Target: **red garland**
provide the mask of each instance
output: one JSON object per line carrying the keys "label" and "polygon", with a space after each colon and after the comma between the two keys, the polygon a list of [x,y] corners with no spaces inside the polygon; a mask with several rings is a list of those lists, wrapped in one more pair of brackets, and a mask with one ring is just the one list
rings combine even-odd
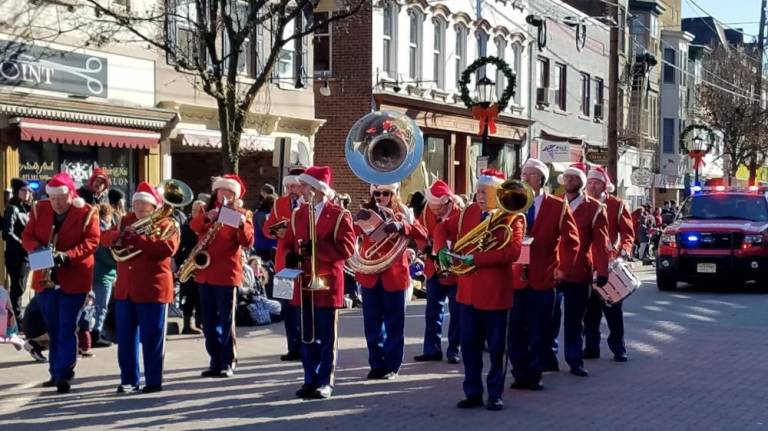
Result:
{"label": "red garland", "polygon": [[482,135],[485,129],[487,123],[489,134],[496,134],[496,122],[499,112],[497,104],[493,104],[487,108],[484,108],[479,105],[474,105],[472,108],[472,114],[475,120],[479,120],[479,134]]}
{"label": "red garland", "polygon": [[694,161],[693,168],[694,170],[698,170],[700,166],[701,167],[706,165],[704,158],[707,153],[703,150],[692,150],[688,152],[689,157]]}

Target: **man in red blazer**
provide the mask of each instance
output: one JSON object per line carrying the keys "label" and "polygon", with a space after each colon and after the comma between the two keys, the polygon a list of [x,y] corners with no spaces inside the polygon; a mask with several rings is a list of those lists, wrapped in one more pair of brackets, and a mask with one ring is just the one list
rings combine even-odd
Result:
{"label": "man in red blazer", "polygon": [[[574,264],[558,287],[558,292],[553,323],[553,346],[557,347],[561,318],[561,303],[564,303],[564,355],[572,374],[584,377],[589,375],[583,364],[583,321],[588,300],[592,296],[591,287],[593,280],[593,272],[597,273],[597,285],[601,287],[608,282],[608,236],[607,221],[603,205],[598,201],[586,195],[584,189],[587,180],[586,176],[587,166],[582,163],[577,163],[566,169],[558,178],[559,183],[565,187],[565,196],[578,228],[580,245]],[[553,362],[558,363],[555,349]]]}
{"label": "man in red blazer", "polygon": [[[370,370],[368,379],[392,379],[397,376],[403,360],[405,338],[404,334],[406,299],[406,292],[411,283],[408,258],[404,251],[390,265],[379,272],[369,274],[357,273],[356,278],[362,289],[364,327],[369,355]],[[414,240],[421,241],[426,240],[426,230],[414,219],[411,210],[401,203],[398,196],[399,183],[384,185],[370,185],[371,198],[366,208],[361,208],[355,216],[355,220],[368,220],[375,211],[385,220],[384,232],[388,235],[396,234]],[[379,245],[356,225],[356,232],[362,239],[360,254],[364,255],[370,248]]]}
{"label": "man in red blazer", "polygon": [[[290,249],[285,239],[286,228],[294,209],[298,207],[298,202],[301,195],[301,185],[298,178],[304,172],[304,168],[293,168],[283,179],[286,194],[277,199],[263,226],[263,235],[269,238],[277,239],[277,248],[275,256],[275,273],[285,268],[285,256]],[[288,350],[286,354],[280,356],[281,361],[296,361],[301,359],[300,352],[301,343],[299,322],[300,316],[298,307],[291,305],[289,301],[281,300],[281,312],[284,323]]]}
{"label": "man in red blazer", "polygon": [[522,178],[534,191],[534,203],[526,213],[527,237],[532,238],[530,246],[530,265],[515,264],[515,288],[513,309],[510,314],[509,353],[514,381],[511,388],[539,390],[543,389],[542,373],[549,369],[549,361],[551,356],[552,322],[556,296],[555,288],[572,269],[579,246],[578,231],[572,214],[568,206],[563,200],[544,191],[544,186],[548,180],[549,168],[539,160],[531,158],[523,165]]}
{"label": "man in red blazer", "polygon": [[[608,250],[611,260],[621,256],[626,259],[631,255],[635,235],[628,206],[624,201],[610,194],[614,191],[614,187],[603,167],[592,168],[588,175],[587,190],[590,196],[602,202],[606,207],[608,226]],[[600,358],[600,327],[601,315],[605,314],[609,330],[608,345],[614,355],[614,360],[625,363],[628,359],[624,341],[623,311],[621,303],[609,307],[605,305],[598,295],[592,295],[588,303],[584,320],[585,344],[584,355],[585,359]]]}
{"label": "man in red blazer", "polygon": [[254,239],[254,231],[251,212],[242,209],[242,198],[247,190],[239,176],[232,174],[214,178],[212,189],[213,193],[205,212],[200,212],[190,223],[190,227],[198,236],[198,241],[203,241],[209,230],[217,224],[220,210],[225,203],[241,213],[238,228],[227,225],[222,226],[208,244],[207,250],[210,260],[208,266],[197,273],[195,280],[198,284],[202,318],[206,349],[210,357],[209,368],[200,374],[204,377],[232,377],[236,363],[236,349],[235,328],[233,316],[236,290],[242,283],[243,249],[251,249]]}
{"label": "man in red blazer", "polygon": [[[424,271],[427,278],[427,301],[425,309],[425,326],[423,348],[423,353],[413,358],[416,362],[431,361],[441,361],[443,357],[441,342],[441,338],[447,300],[451,318],[448,329],[448,346],[446,351],[447,361],[453,364],[459,364],[459,346],[460,348],[458,306],[456,300],[457,276],[449,274],[440,274],[436,266],[435,255],[433,251],[433,241],[437,225],[461,212],[459,201],[446,183],[438,180],[426,190],[427,208],[422,212],[419,221],[427,232],[427,240],[417,241],[417,246],[422,249],[427,257]],[[455,238],[449,238],[450,241],[455,242]]]}
{"label": "man in red blazer", "polygon": [[[513,276],[512,264],[519,258],[525,223],[521,215],[506,214],[502,221],[511,228],[511,240],[503,247],[498,249],[478,251],[460,258],[463,263],[475,267],[469,273],[458,276],[457,300],[459,307],[461,350],[464,361],[465,376],[463,387],[466,397],[457,404],[457,408],[470,408],[483,406],[482,357],[486,346],[490,356],[490,366],[487,377],[488,399],[486,405],[487,410],[503,410],[503,401],[505,352],[509,311],[513,304],[513,290],[510,281]],[[445,266],[455,262],[448,255],[447,242],[449,238],[460,238],[498,210],[496,192],[505,180],[505,175],[496,169],[484,169],[478,179],[474,203],[437,226],[435,230],[435,249],[440,250],[439,258]],[[493,234],[498,241],[502,241],[504,233],[498,228]]]}
{"label": "man in red blazer", "polygon": [[77,196],[73,179],[66,173],[62,172],[51,178],[45,188],[50,200],[38,202],[32,209],[29,220],[22,234],[22,245],[29,253],[52,246],[54,265],[53,269],[33,271],[32,284],[48,330],[50,351],[49,370],[51,378],[42,386],[47,387],[56,386],[58,393],[69,393],[77,355],[77,317],[92,286],[94,259],[93,255],[99,243],[100,234],[97,210],[87,204]]}
{"label": "man in red blazer", "polygon": [[[302,186],[303,203],[293,212],[284,239],[291,251],[286,256],[286,265],[290,268],[299,268],[303,270],[302,281],[294,288],[292,304],[297,307],[303,307],[304,312],[301,318],[301,356],[304,372],[304,383],[295,394],[301,399],[326,399],[331,397],[337,353],[337,309],[342,308],[344,304],[344,263],[355,251],[355,234],[350,213],[333,202],[332,171],[328,166],[312,166],[298,176]],[[311,258],[310,223],[316,223],[315,254],[317,276],[328,289],[309,292],[301,288],[308,286],[311,276]],[[316,220],[309,220],[309,205],[314,205]]]}
{"label": "man in red blazer", "polygon": [[162,198],[151,184],[142,181],[138,186],[132,198],[133,212],[129,213],[121,220],[119,228],[104,232],[101,241],[105,247],[119,247],[129,251],[140,251],[141,253],[127,261],[117,263],[117,274],[115,296],[116,302],[115,306],[117,326],[118,361],[121,372],[121,381],[116,392],[126,394],[138,392],[140,380],[139,355],[139,341],[143,357],[146,384],[141,392],[149,393],[161,391],[166,332],[167,307],[173,300],[174,281],[171,269],[171,259],[179,244],[179,230],[172,218],[161,219],[155,225],[155,232],[149,235],[136,234],[131,225],[136,221],[148,216],[163,203]]}

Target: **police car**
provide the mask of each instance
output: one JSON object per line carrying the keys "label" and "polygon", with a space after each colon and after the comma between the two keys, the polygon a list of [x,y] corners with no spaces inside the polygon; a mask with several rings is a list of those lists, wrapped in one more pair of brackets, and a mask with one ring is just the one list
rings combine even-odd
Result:
{"label": "police car", "polygon": [[674,290],[680,282],[698,283],[713,280],[727,281],[726,288],[751,280],[756,281],[759,286],[768,286],[768,188],[753,186],[743,190],[718,186],[709,188],[694,187],[692,196],[685,201],[674,223],[665,229],[660,240],[656,264],[657,285],[660,290]]}

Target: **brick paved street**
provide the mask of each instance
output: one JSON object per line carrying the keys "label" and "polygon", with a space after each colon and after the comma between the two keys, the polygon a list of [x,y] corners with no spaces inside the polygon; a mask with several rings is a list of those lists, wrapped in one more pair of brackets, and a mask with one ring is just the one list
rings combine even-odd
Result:
{"label": "brick paved street", "polygon": [[197,376],[207,361],[201,337],[173,336],[167,346],[165,391],[156,395],[118,396],[113,392],[118,381],[115,348],[96,350],[97,357],[78,362],[74,392],[60,397],[38,386],[47,378],[46,365],[34,364],[25,352],[17,353],[5,345],[0,352],[0,430],[117,429],[232,429],[255,430],[392,429],[403,430],[464,429],[663,430],[768,430],[768,294],[748,289],[735,293],[722,293],[706,289],[659,292],[652,283],[652,273],[644,273],[647,283],[626,305],[626,321],[631,361],[623,365],[610,361],[604,344],[603,359],[586,362],[592,376],[578,379],[567,372],[545,376],[546,390],[538,393],[506,390],[504,412],[460,411],[453,406],[461,396],[462,367],[445,364],[415,364],[410,359],[420,352],[424,302],[417,302],[408,308],[406,362],[397,381],[366,382],[367,368],[360,311],[345,312],[341,320],[339,360],[335,395],[330,401],[299,401],[292,396],[302,378],[300,364],[279,362],[278,356],[284,349],[281,325],[239,329],[240,364],[234,379],[202,379]]}

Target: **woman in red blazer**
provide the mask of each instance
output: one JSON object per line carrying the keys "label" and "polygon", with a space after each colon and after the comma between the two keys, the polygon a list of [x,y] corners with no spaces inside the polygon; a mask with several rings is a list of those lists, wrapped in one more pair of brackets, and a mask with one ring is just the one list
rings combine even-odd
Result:
{"label": "woman in red blazer", "polygon": [[133,393],[139,390],[140,377],[139,368],[139,341],[143,355],[146,385],[141,392],[148,393],[162,391],[162,380],[168,304],[173,301],[174,280],[171,270],[171,258],[179,246],[179,229],[171,218],[161,219],[156,226],[156,233],[149,235],[139,235],[134,232],[131,224],[140,219],[146,217],[163,204],[162,198],[150,184],[142,182],[138,186],[132,198],[133,212],[129,213],[121,220],[119,228],[105,232],[102,236],[102,244],[106,247],[120,246],[130,251],[136,250],[142,252],[129,260],[117,263],[117,274],[115,295],[117,328],[118,360],[121,372],[121,382],[117,389],[117,393]]}
{"label": "woman in red blazer", "polygon": [[22,245],[30,253],[52,245],[55,266],[51,270],[35,270],[31,281],[48,330],[50,342],[49,370],[51,378],[42,386],[47,387],[56,386],[59,393],[69,392],[77,355],[76,320],[92,284],[94,260],[93,254],[98,246],[100,235],[97,209],[85,204],[82,198],[77,197],[73,180],[67,173],[61,172],[50,179],[45,188],[50,200],[38,202],[32,209],[29,220],[22,234]]}
{"label": "woman in red blazer", "polygon": [[[232,377],[236,363],[234,312],[234,301],[237,287],[242,284],[242,249],[251,249],[254,239],[254,231],[251,213],[242,211],[238,228],[226,225],[222,226],[208,244],[207,250],[210,259],[208,267],[200,270],[195,279],[199,287],[199,297],[206,348],[210,358],[209,368],[200,374],[204,377]],[[207,211],[199,213],[190,223],[190,227],[198,236],[198,241],[204,241],[209,230],[217,224],[220,209],[225,202],[239,210],[246,189],[240,177],[232,173],[214,179],[212,188],[213,192]]]}
{"label": "woman in red blazer", "polygon": [[[368,379],[391,379],[396,378],[403,360],[406,292],[410,284],[409,264],[406,253],[402,252],[390,266],[377,273],[368,274],[356,273],[356,279],[362,288],[364,330],[368,349],[370,369]],[[354,218],[359,221],[368,220],[374,213],[378,213],[387,223],[384,227],[384,234],[397,234],[417,241],[426,240],[426,231],[414,218],[410,210],[398,199],[399,183],[385,185],[370,185],[371,200],[365,208],[361,208]],[[361,255],[377,244],[356,225],[356,232],[363,238],[360,250]]]}

